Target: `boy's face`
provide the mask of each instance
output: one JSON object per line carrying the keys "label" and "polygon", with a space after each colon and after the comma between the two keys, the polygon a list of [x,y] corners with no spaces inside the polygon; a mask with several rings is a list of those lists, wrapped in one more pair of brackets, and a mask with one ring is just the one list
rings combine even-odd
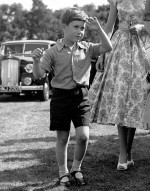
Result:
{"label": "boy's face", "polygon": [[64,34],[64,39],[73,43],[80,41],[81,41],[82,37],[83,38],[85,31],[85,27],[86,23],[85,21],[81,21],[75,20],[76,21],[72,21],[69,25],[65,25],[63,26]]}

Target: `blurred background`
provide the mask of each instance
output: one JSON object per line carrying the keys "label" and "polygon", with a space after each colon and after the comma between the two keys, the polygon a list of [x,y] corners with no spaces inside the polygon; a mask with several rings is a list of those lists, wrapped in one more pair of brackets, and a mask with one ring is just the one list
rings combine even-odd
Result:
{"label": "blurred background", "polygon": [[[78,0],[65,0],[61,3],[57,0],[53,1],[41,0],[28,0],[24,1],[18,0],[19,1],[9,0],[1,0],[0,3],[0,43],[10,40],[34,39],[43,40],[41,39],[48,40],[52,40],[56,41],[57,39],[62,37],[62,32],[60,24],[60,16],[62,12],[65,8],[74,6],[78,7],[82,7],[89,16],[96,16],[103,26],[106,22],[109,11],[109,5],[107,0],[95,0],[93,5],[91,0],[82,1]],[[95,42],[99,41],[95,31],[91,31],[90,28],[87,28],[84,40]]]}

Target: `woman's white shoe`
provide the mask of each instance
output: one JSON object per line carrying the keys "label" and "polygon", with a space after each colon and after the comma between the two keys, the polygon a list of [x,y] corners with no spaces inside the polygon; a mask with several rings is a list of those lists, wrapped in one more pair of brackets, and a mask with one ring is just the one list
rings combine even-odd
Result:
{"label": "woman's white shoe", "polygon": [[128,166],[127,163],[119,163],[118,161],[117,169],[118,171],[122,171],[127,170]]}
{"label": "woman's white shoe", "polygon": [[127,166],[134,166],[134,161],[132,160],[128,161],[127,159]]}

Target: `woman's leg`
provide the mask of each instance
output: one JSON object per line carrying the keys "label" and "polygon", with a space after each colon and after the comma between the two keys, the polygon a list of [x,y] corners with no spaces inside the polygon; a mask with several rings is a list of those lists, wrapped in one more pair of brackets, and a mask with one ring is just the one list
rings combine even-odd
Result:
{"label": "woman's leg", "polygon": [[127,141],[127,160],[130,161],[132,160],[132,151],[131,153],[132,149],[132,146],[133,142],[136,129],[137,128],[128,128]]}
{"label": "woman's leg", "polygon": [[56,156],[59,168],[59,176],[61,177],[68,173],[67,162],[67,152],[68,144],[70,136],[69,132],[67,131],[57,131],[57,136],[56,151]]}
{"label": "woman's leg", "polygon": [[120,150],[119,161],[119,163],[123,164],[121,163],[127,163],[127,152],[126,154],[127,148],[127,138],[128,128],[127,128],[123,126],[117,126],[118,128],[118,133],[120,146]]}

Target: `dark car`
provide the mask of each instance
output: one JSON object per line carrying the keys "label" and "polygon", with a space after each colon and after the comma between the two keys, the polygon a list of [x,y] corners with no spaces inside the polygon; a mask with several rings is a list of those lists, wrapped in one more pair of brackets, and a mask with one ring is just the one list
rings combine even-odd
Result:
{"label": "dark car", "polygon": [[39,48],[43,48],[44,51],[49,48],[53,46],[55,43],[55,41],[45,40],[22,40],[18,41],[13,41],[5,42],[1,44],[1,51],[2,57],[0,63],[0,94],[22,94],[20,93],[29,94],[37,93],[41,101],[46,101],[48,100],[51,93],[51,87],[50,82],[53,76],[53,71],[49,74],[47,74],[40,79],[35,79],[33,75],[33,64],[32,53],[34,49]]}

